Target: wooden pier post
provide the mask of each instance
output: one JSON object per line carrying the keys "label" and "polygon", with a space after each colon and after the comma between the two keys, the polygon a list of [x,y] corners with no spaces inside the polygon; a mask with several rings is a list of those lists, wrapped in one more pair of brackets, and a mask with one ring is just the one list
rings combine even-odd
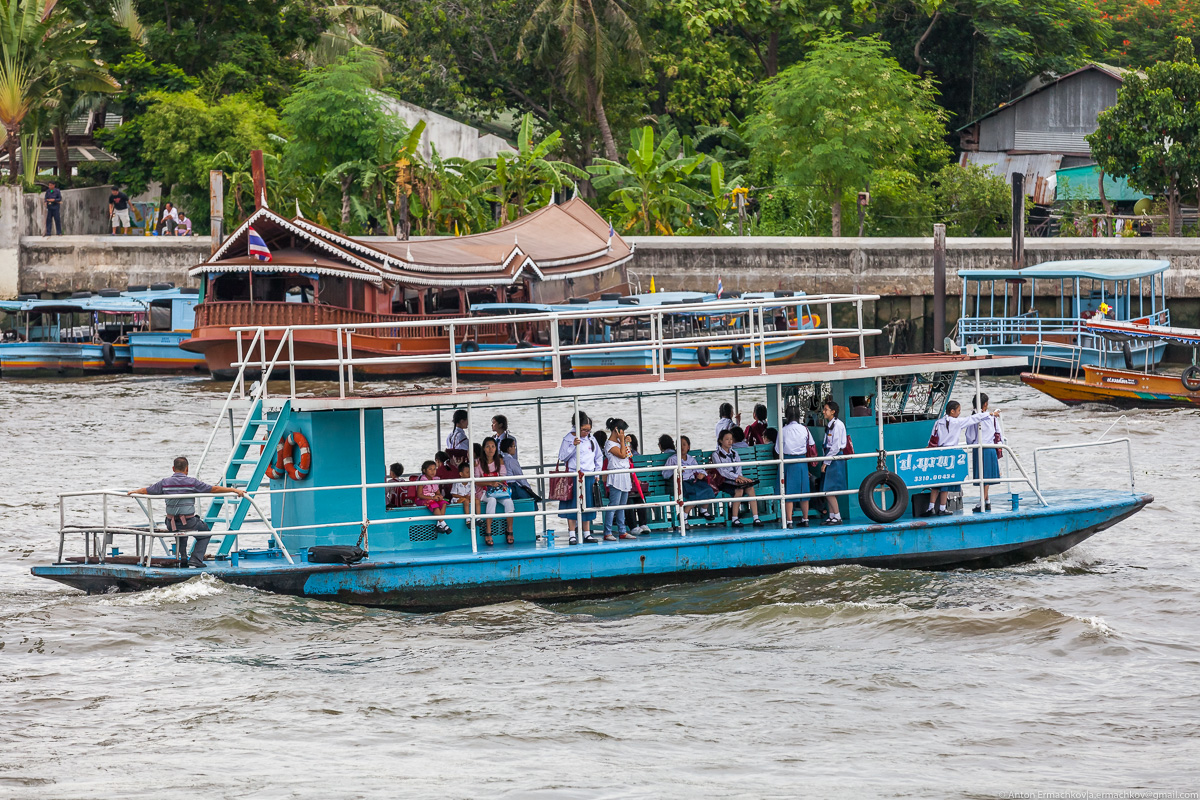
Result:
{"label": "wooden pier post", "polygon": [[946,299],[946,226],[942,223],[936,223],[934,228],[933,269],[934,273],[933,332],[933,350],[941,352],[944,348],[945,333]]}
{"label": "wooden pier post", "polygon": [[1011,224],[1012,246],[1012,268],[1018,270],[1025,268],[1024,240],[1025,204],[1024,173],[1012,173],[1012,220]]}
{"label": "wooden pier post", "polygon": [[255,206],[256,211],[267,205],[266,201],[265,190],[266,183],[263,153],[261,150],[252,150],[250,154],[251,156],[251,169]]}
{"label": "wooden pier post", "polygon": [[215,254],[223,243],[223,172],[219,170],[210,170],[210,210],[211,254]]}

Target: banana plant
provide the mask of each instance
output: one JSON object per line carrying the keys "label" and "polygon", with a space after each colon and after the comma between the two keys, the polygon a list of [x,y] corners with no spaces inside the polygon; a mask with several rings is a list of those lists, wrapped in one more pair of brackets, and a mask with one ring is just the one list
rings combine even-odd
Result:
{"label": "banana plant", "polygon": [[588,178],[587,172],[567,162],[548,158],[561,148],[561,131],[555,131],[539,142],[533,142],[533,114],[528,112],[523,118],[518,132],[517,151],[500,153],[495,159],[483,159],[473,163],[479,167],[491,170],[487,199],[501,204],[501,225],[548,203],[553,191],[562,191],[573,183],[573,178]]}
{"label": "banana plant", "polygon": [[685,224],[690,206],[705,203],[705,196],[686,184],[691,175],[708,157],[691,151],[690,142],[683,140],[675,129],[669,130],[656,147],[653,127],[648,125],[631,133],[632,146],[626,155],[627,164],[600,158],[595,159],[587,170],[595,176],[593,183],[600,190],[612,189],[611,197],[619,202],[623,210],[622,225],[628,231],[639,227],[644,234],[672,235],[677,224]]}

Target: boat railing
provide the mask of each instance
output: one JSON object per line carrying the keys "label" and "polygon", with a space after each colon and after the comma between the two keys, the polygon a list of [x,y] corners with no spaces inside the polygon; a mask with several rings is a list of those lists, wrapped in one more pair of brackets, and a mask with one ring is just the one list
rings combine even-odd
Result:
{"label": "boat railing", "polygon": [[[58,562],[62,564],[66,540],[69,535],[83,536],[85,564],[93,558],[104,564],[108,556],[108,549],[118,536],[133,537],[136,562],[151,567],[154,541],[159,542],[165,554],[170,555],[166,541],[183,536],[203,536],[206,532],[192,531],[171,531],[155,519],[154,507],[157,500],[168,500],[166,496],[131,494],[111,489],[94,490],[59,494],[59,523]],[[240,536],[267,535],[269,547],[278,547],[288,563],[295,563],[277,529],[272,526],[269,515],[264,513],[254,497],[247,496],[243,499],[255,513],[255,521],[262,525],[260,529],[251,528],[235,531],[212,530],[213,536],[234,536],[240,546]],[[68,501],[77,498],[98,498],[101,506],[99,523],[85,524],[68,523]],[[223,496],[210,493],[170,494],[169,499],[211,500]],[[138,522],[122,519],[120,504],[136,503],[136,510],[126,504],[126,509],[133,512]],[[140,517],[145,517],[145,524],[140,523]]]}
{"label": "boat railing", "polygon": [[[562,387],[565,361],[573,355],[599,352],[650,351],[652,375],[665,382],[669,349],[695,347],[742,347],[747,368],[766,371],[768,345],[784,341],[826,340],[828,363],[835,361],[835,340],[855,341],[860,366],[865,366],[865,337],[881,334],[881,330],[863,327],[863,303],[878,299],[878,295],[821,295],[807,296],[719,300],[700,303],[644,307],[632,305],[612,310],[623,317],[646,318],[650,321],[650,337],[640,340],[574,343],[561,341],[558,325],[603,315],[595,309],[515,314],[504,318],[503,325],[546,323],[550,334],[550,344],[499,350],[460,351],[457,344],[468,339],[471,329],[497,324],[495,317],[460,317],[436,322],[446,333],[446,350],[419,354],[365,355],[354,353],[354,337],[383,327],[402,331],[410,327],[429,327],[430,321],[355,324],[234,327],[238,355],[232,365],[239,370],[235,383],[244,399],[246,369],[258,372],[266,397],[266,385],[277,369],[288,369],[289,396],[295,399],[296,370],[337,368],[339,398],[354,392],[355,368],[404,365],[449,366],[452,394],[459,392],[459,366],[496,360],[530,364],[527,368],[544,369],[548,364],[555,386]],[[714,335],[669,336],[665,321],[680,313],[714,316],[735,313],[747,314],[748,325]],[[819,307],[825,310],[822,328],[768,328],[768,311],[801,307]],[[296,333],[331,332],[335,340],[336,358],[295,358]],[[837,328],[833,323],[835,306],[851,306],[856,325]],[[269,339],[275,345],[274,356],[268,356]]]}
{"label": "boat railing", "polygon": [[[364,548],[369,549],[369,526],[389,523],[387,516],[371,517],[367,512],[366,492],[370,489],[397,489],[468,482],[473,496],[480,484],[499,483],[566,478],[574,481],[574,497],[582,496],[587,478],[628,474],[672,473],[674,490],[662,499],[585,508],[576,503],[577,530],[581,527],[583,514],[623,511],[631,509],[663,509],[664,517],[676,512],[679,535],[688,536],[688,513],[693,508],[754,501],[784,503],[858,495],[859,488],[831,491],[790,492],[785,489],[782,479],[777,479],[777,491],[750,497],[715,496],[711,499],[685,500],[679,490],[685,473],[697,469],[711,473],[724,464],[674,465],[647,465],[615,469],[503,476],[490,475],[397,482],[363,482],[330,486],[265,489],[257,492],[256,498],[323,492],[354,490],[363,493],[362,517],[336,522],[283,525],[263,514],[254,498],[248,498],[263,527],[232,532],[213,529],[214,536],[267,534],[270,546],[278,547],[289,563],[294,562],[282,539],[290,532],[347,528],[359,530]],[[66,538],[74,533],[84,536],[85,559],[95,558],[103,564],[107,549],[114,536],[132,536],[135,540],[135,555],[138,562],[150,567],[153,541],[158,539],[167,553],[165,540],[185,535],[196,536],[197,531],[170,531],[157,525],[153,515],[154,495],[128,495],[115,489],[65,493],[59,496],[60,525],[58,563],[62,563]],[[837,456],[793,457],[789,456],[741,462],[741,466],[777,466],[781,476],[785,465],[871,459],[881,467],[905,454],[945,455],[942,448],[913,448],[893,451],[871,451]],[[551,510],[545,502],[531,511],[485,514],[480,501],[473,503],[469,512],[443,514],[438,520],[464,520],[471,530],[477,530],[481,521],[528,517],[544,519],[543,529],[549,533],[549,518],[561,516],[560,508]],[[81,497],[101,497],[103,515],[100,524],[83,525],[67,524],[66,500]],[[1003,479],[1007,483],[1027,484],[1043,507],[1048,505],[1037,484],[1025,470],[1015,452],[1006,444],[980,444],[953,448],[968,452],[991,448],[1007,453],[1020,476]],[[109,505],[112,498],[137,501],[148,523],[145,527],[111,522]],[[976,486],[998,481],[975,475],[961,483]],[[213,494],[172,495],[171,499],[213,499]],[[780,516],[784,530],[795,526],[784,514],[781,505]],[[478,552],[477,537],[472,536],[472,550]]]}
{"label": "boat railing", "polygon": [[1076,379],[1082,369],[1083,355],[1083,348],[1077,345],[1059,344],[1055,343],[1052,347],[1048,349],[1045,342],[1040,342],[1035,346],[1031,366],[1033,374],[1040,374],[1048,361],[1055,368],[1066,370],[1072,380]]}
{"label": "boat railing", "polygon": [[[959,344],[1000,345],[1039,343],[1046,341],[1056,345],[1065,345],[1073,341],[1081,342],[1086,339],[1100,349],[1120,350],[1120,343],[1107,341],[1087,329],[1081,317],[1045,317],[1037,315],[1024,315],[1015,317],[964,317],[959,320],[955,329],[955,337]],[[1166,324],[1160,320],[1169,319],[1169,314],[1165,309],[1145,316],[1153,325]]]}
{"label": "boat railing", "polygon": [[1109,439],[1101,439],[1097,441],[1058,445],[1043,446],[1034,450],[1033,459],[1035,483],[1040,492],[1040,480],[1041,472],[1038,468],[1038,458],[1040,454],[1063,451],[1115,446],[1124,444],[1126,452],[1130,490],[1136,489],[1134,469],[1132,459],[1132,451],[1131,440],[1128,436]]}

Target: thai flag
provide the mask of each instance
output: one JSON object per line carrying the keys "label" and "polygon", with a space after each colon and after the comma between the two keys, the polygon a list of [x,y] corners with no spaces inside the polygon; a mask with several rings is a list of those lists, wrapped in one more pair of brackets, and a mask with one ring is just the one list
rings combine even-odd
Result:
{"label": "thai flag", "polygon": [[263,238],[251,227],[248,230],[248,255],[261,261],[268,262],[272,261],[272,256]]}
{"label": "thai flag", "polygon": [[718,276],[718,280],[716,292],[717,298],[720,299],[722,295],[723,291],[723,284],[722,279]]}
{"label": "thai flag", "polygon": [[610,222],[608,234],[608,238],[611,240],[615,234],[614,229],[610,218],[609,222]]}

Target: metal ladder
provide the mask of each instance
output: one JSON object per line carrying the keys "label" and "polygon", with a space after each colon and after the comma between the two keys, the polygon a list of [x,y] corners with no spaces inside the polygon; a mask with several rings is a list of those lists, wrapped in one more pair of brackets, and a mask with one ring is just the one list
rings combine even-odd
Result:
{"label": "metal ladder", "polygon": [[[276,448],[285,434],[291,411],[291,401],[286,401],[277,413],[264,413],[262,398],[256,400],[245,420],[223,472],[222,485],[246,489],[252,496],[258,491],[267,469],[275,460]],[[237,539],[236,532],[240,530],[251,507],[249,500],[230,495],[218,495],[211,503],[204,520],[213,531],[227,533],[222,539],[218,555],[228,555]],[[223,531],[217,531],[217,524],[224,521],[221,511],[230,503],[237,504]],[[251,448],[262,446],[262,451],[256,454],[251,453]],[[248,475],[242,472],[247,467],[251,468]]]}

